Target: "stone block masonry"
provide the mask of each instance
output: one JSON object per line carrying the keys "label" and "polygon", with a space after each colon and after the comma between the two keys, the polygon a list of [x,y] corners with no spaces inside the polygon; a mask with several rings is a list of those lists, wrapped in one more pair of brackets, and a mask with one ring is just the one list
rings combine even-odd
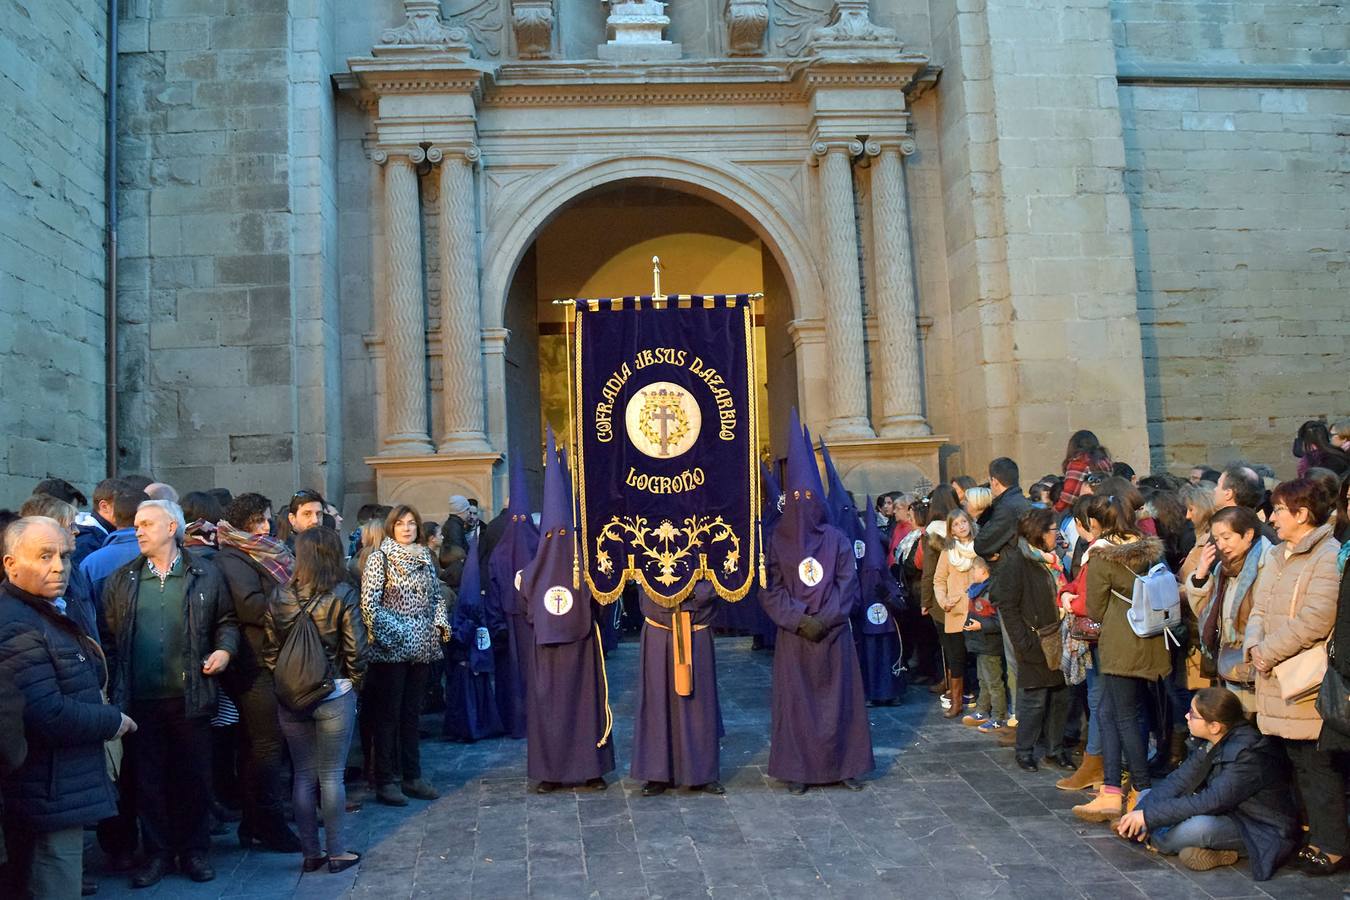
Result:
{"label": "stone block masonry", "polygon": [[17,507],[37,481],[51,474],[64,477],[87,490],[104,475],[104,239],[105,231],[103,122],[105,105],[106,3],[83,0],[10,0],[0,16],[0,202],[0,506]]}

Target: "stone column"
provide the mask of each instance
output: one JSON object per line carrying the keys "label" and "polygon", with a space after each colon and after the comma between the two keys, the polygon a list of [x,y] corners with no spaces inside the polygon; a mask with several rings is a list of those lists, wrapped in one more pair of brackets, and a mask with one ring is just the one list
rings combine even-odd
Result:
{"label": "stone column", "polygon": [[880,406],[879,433],[886,437],[928,436],[932,432],[922,412],[922,371],[919,344],[912,250],[902,156],[914,153],[915,143],[904,138],[898,144],[878,145],[869,141],[866,151],[875,158],[872,166],[873,266],[875,281],[873,292],[880,344],[877,360],[880,377]]}
{"label": "stone column", "polygon": [[827,344],[829,355],[829,393],[832,416],[827,426],[826,436],[832,439],[854,439],[875,437],[867,416],[865,356],[861,302],[861,288],[851,158],[864,150],[861,142],[855,141],[815,142],[813,152],[819,161],[819,188],[824,246],[824,282]]}
{"label": "stone column", "polygon": [[[443,433],[438,452],[486,452],[489,448],[485,437],[482,340],[474,182],[474,167],[480,155],[477,147],[447,150],[440,166],[440,214],[439,237],[442,392]],[[442,152],[433,147],[433,162]]]}
{"label": "stone column", "polygon": [[375,162],[384,165],[385,265],[388,280],[383,320],[383,338],[385,350],[386,430],[381,455],[409,455],[435,452],[428,435],[426,336],[418,178],[416,166],[426,159],[425,151],[415,148],[405,153],[391,154],[382,150],[374,152]]}

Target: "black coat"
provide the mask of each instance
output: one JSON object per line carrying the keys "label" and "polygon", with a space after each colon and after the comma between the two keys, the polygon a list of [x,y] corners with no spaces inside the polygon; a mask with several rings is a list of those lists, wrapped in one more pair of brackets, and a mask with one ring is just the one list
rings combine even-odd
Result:
{"label": "black coat", "polygon": [[[1347,564],[1346,569],[1342,574],[1339,590],[1337,612],[1333,628],[1333,651],[1328,663],[1344,678],[1350,679],[1350,564]],[[1324,720],[1318,743],[1319,750],[1332,751],[1350,751],[1350,733],[1340,731]]]}
{"label": "black coat", "polygon": [[[233,660],[238,654],[240,641],[238,623],[231,598],[218,569],[189,550],[182,550],[188,578],[185,597],[184,626],[186,632],[185,699],[187,718],[213,716],[217,701],[217,679],[202,674],[201,662],[215,650],[225,650]],[[108,579],[104,592],[104,614],[107,632],[112,641],[105,648],[111,673],[109,692],[111,701],[122,709],[131,701],[131,659],[126,650],[132,646],[140,574],[145,563],[145,555],[138,555],[133,561],[116,569]]]}
{"label": "black coat", "polygon": [[[994,500],[983,516],[974,541],[974,551],[989,563],[991,575],[996,574],[1005,561],[1015,555],[1017,548],[1017,529],[1020,518],[1031,506],[1029,500],[1024,496],[1020,487],[1015,486],[1009,488]],[[997,607],[1001,601],[995,591],[993,601]]]}
{"label": "black coat", "polygon": [[213,560],[223,579],[234,609],[242,639],[239,644],[239,651],[222,677],[222,683],[232,695],[238,695],[251,686],[263,668],[262,659],[265,642],[264,620],[268,610],[269,597],[278,586],[277,580],[243,551],[233,547],[226,547],[217,551]]}
{"label": "black coat", "polygon": [[1019,688],[1050,688],[1064,686],[1063,675],[1047,665],[1036,628],[1059,621],[1055,580],[1043,565],[1026,557],[1015,541],[1004,553],[997,574],[992,576],[991,595],[999,613],[1001,628],[1007,635],[1017,661],[1017,683]]}
{"label": "black coat", "polygon": [[354,688],[360,689],[368,664],[368,640],[360,610],[360,595],[344,582],[338,584],[334,591],[300,601],[289,586],[272,594],[265,617],[265,643],[261,659],[263,665],[269,670],[274,670],[280,649],[300,613],[302,604],[307,607],[314,621],[335,678],[346,678],[352,680]]}
{"label": "black coat", "polygon": [[122,724],[120,708],[104,703],[101,691],[107,673],[96,642],[73,620],[62,615],[51,603],[6,583],[0,587],[0,668],[23,696],[23,737],[28,745],[23,763],[0,779],[7,816],[40,833],[93,824],[116,813],[116,794],[107,773],[104,742],[114,737]]}
{"label": "black coat", "polygon": [[1253,879],[1264,882],[1298,845],[1299,821],[1292,794],[1288,761],[1277,742],[1261,734],[1255,727],[1245,722],[1238,724],[1215,746],[1205,745],[1191,752],[1183,764],[1142,797],[1138,807],[1143,813],[1148,831],[1177,824],[1196,815],[1229,815],[1237,822],[1250,860]]}

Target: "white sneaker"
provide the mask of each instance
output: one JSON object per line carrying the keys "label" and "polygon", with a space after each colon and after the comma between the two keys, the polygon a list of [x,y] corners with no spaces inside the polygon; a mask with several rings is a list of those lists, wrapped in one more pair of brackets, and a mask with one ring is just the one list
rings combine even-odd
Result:
{"label": "white sneaker", "polygon": [[941,707],[945,710],[949,710],[951,706],[951,701],[949,697],[943,694],[940,698],[940,703]]}

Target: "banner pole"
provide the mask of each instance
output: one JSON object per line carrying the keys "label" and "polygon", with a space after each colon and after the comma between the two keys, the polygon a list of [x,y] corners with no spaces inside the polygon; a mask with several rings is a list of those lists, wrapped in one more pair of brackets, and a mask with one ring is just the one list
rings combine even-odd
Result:
{"label": "banner pole", "polygon": [[[576,423],[577,416],[574,411],[574,402],[579,405],[579,401],[575,394],[579,387],[572,364],[572,331],[573,319],[577,314],[577,308],[574,304],[564,309],[568,396],[568,456],[572,482],[574,487],[572,497],[568,499],[571,509],[574,550],[573,567],[573,589],[580,589],[580,548],[577,524],[577,491],[580,477],[577,468],[578,458],[576,448],[578,429]],[[579,335],[579,320],[576,328]],[[578,346],[578,365],[580,349]]]}
{"label": "banner pole", "polygon": [[653,292],[653,299],[654,303],[660,303],[666,299],[661,290],[661,276],[662,268],[660,260],[658,256],[653,256],[652,260],[653,268],[653,279],[654,283]]}

